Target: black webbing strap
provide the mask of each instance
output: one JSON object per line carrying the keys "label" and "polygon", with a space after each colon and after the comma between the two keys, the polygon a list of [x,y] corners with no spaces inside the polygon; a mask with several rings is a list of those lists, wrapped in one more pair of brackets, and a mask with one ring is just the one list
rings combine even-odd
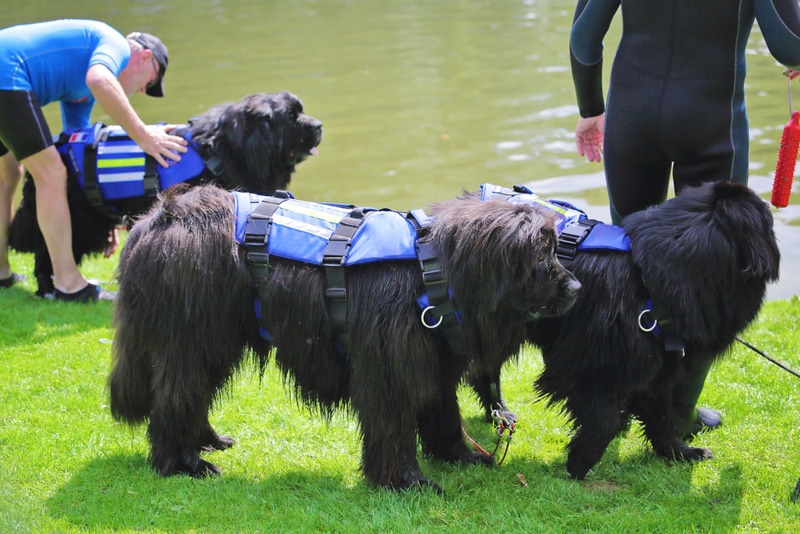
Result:
{"label": "black webbing strap", "polygon": [[222,159],[215,155],[213,155],[207,158],[203,157],[203,160],[206,167],[215,177],[219,179],[224,175],[225,169]]}
{"label": "black webbing strap", "polygon": [[352,239],[364,219],[363,208],[356,207],[346,216],[341,220],[329,239],[323,252],[322,265],[325,269],[326,281],[326,297],[333,331],[342,351],[346,352],[349,347],[350,336],[347,326],[347,295],[344,265],[352,243]]}
{"label": "black webbing strap", "polygon": [[101,209],[104,206],[102,194],[97,179],[96,167],[97,153],[97,147],[86,143],[84,150],[84,163],[83,167],[84,183],[84,189],[86,197],[91,206],[97,209]]}
{"label": "black webbing strap", "polygon": [[675,328],[675,323],[663,307],[651,299],[648,303],[651,305],[653,316],[657,321],[657,332],[662,339],[663,344],[666,351],[683,351],[685,347],[682,338]]}
{"label": "black webbing strap", "polygon": [[271,197],[260,197],[250,194],[251,202],[260,200],[260,202],[254,209],[249,216],[245,227],[244,244],[247,249],[246,257],[248,265],[257,285],[260,286],[268,277],[269,260],[268,247],[270,228],[272,221],[272,216],[281,204],[290,198],[287,192],[278,190]]}
{"label": "black webbing strap", "polygon": [[[430,241],[416,240],[416,248],[418,259],[422,273],[422,278],[428,297],[428,307],[422,312],[421,319],[424,325],[429,328],[434,329],[441,327],[441,331],[453,351],[457,353],[466,353],[466,348],[464,336],[459,324],[459,320],[456,307],[451,297],[448,283],[442,271],[442,265],[438,256],[438,252]],[[407,217],[417,229],[426,228],[431,224],[431,219],[421,210],[412,210]]]}
{"label": "black webbing strap", "polygon": [[158,164],[154,157],[145,153],[145,166],[143,184],[144,182],[144,193],[146,197],[155,197],[158,193],[160,189],[158,174]]}
{"label": "black webbing strap", "polygon": [[[230,184],[224,175],[225,173],[225,167],[221,158],[215,154],[212,154],[208,157],[201,153],[198,146],[198,152],[202,159],[205,166],[222,185],[229,189],[235,189],[237,184]],[[197,120],[197,118],[191,118],[188,125],[176,128],[174,135],[182,137],[191,143],[191,137],[187,138],[186,134]]]}
{"label": "black webbing strap", "polygon": [[590,233],[595,225],[600,224],[600,221],[589,219],[583,219],[570,223],[558,236],[556,255],[563,265],[566,266],[575,258],[576,252],[579,246],[586,238]]}

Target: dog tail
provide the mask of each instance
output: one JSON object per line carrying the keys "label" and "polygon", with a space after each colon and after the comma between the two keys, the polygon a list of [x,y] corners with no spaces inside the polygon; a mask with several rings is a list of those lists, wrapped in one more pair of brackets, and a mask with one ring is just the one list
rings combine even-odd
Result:
{"label": "dog tail", "polygon": [[35,195],[35,191],[27,191],[33,187],[28,185],[27,182],[30,178],[26,178],[26,185],[23,189],[24,193],[23,198],[16,211],[8,231],[8,245],[13,249],[19,252],[37,252],[44,249],[45,245],[43,236],[39,228],[36,213],[36,209],[30,198],[31,195]]}
{"label": "dog tail", "polygon": [[189,188],[173,187],[165,192],[151,211],[135,223],[124,246],[118,269],[119,290],[115,313],[114,365],[109,380],[111,413],[115,417],[134,425],[160,411],[181,410],[181,418],[201,418],[242,360],[246,348],[254,344],[259,332],[253,305],[253,283],[246,265],[240,258],[234,238],[233,197],[227,192],[212,185]]}

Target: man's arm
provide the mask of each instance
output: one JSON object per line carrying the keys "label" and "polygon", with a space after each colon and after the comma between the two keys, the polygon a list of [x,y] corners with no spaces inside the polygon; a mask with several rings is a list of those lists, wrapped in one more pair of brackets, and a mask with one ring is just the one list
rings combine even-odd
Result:
{"label": "man's arm", "polygon": [[154,157],[162,166],[168,166],[166,158],[176,161],[180,161],[180,156],[175,152],[186,152],[186,141],[181,138],[167,134],[165,130],[175,126],[169,125],[161,127],[147,126],[139,117],[131,105],[121,85],[114,74],[106,67],[100,64],[95,64],[90,67],[87,73],[86,80],[87,85],[101,108],[147,153]]}

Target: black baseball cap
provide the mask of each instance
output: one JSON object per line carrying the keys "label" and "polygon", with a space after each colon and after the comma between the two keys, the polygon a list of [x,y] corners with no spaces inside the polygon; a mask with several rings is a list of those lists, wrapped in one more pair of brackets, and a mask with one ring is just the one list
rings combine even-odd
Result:
{"label": "black baseball cap", "polygon": [[150,96],[157,97],[163,97],[164,93],[163,88],[163,80],[168,64],[168,50],[161,40],[151,34],[142,32],[133,32],[128,35],[127,39],[134,41],[146,49],[151,51],[159,66],[158,79],[154,84],[146,89],[145,93]]}

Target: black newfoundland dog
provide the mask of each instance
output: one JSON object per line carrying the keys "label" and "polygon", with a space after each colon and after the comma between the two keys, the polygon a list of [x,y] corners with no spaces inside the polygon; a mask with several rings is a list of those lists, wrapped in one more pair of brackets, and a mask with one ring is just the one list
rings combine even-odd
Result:
{"label": "black newfoundland dog", "polygon": [[[303,103],[294,95],[286,91],[278,93],[257,93],[243,97],[239,102],[221,105],[209,110],[175,133],[190,140],[190,151],[198,155],[200,164],[173,170],[170,179],[194,185],[211,181],[228,189],[238,189],[261,194],[270,194],[279,189],[286,189],[297,164],[315,152],[322,136],[322,123],[304,112]],[[148,210],[155,201],[155,190],[150,194],[90,200],[84,187],[89,172],[73,165],[62,151],[68,171],[68,199],[71,215],[73,253],[78,264],[86,254],[103,252],[108,247],[110,232],[118,225]],[[18,251],[35,253],[35,276],[38,286],[37,295],[46,296],[54,291],[50,259],[37,222],[34,181],[27,176],[24,184],[22,200],[9,229],[9,246]],[[164,183],[163,168],[157,165],[160,184]],[[70,142],[64,138],[58,146]]]}
{"label": "black newfoundland dog", "polygon": [[[626,217],[621,224],[630,239],[630,252],[592,250],[578,254],[568,267],[584,286],[573,307],[562,317],[537,321],[530,325],[530,340],[541,348],[545,366],[535,384],[542,396],[562,406],[573,422],[574,434],[568,446],[567,470],[574,479],[582,479],[600,459],[610,442],[625,427],[630,416],[642,422],[644,434],[658,455],[675,460],[700,460],[712,457],[708,449],[690,447],[677,434],[672,395],[684,355],[697,361],[720,359],[743,329],[756,318],[765,297],[766,284],[779,276],[779,251],[773,229],[773,220],[767,203],[745,186],[719,181],[688,190],[662,204]],[[685,352],[665,349],[665,336],[683,345]]]}
{"label": "black newfoundland dog", "polygon": [[[419,246],[420,256],[346,265],[339,294],[346,303],[345,321],[337,321],[331,307],[331,268],[247,250],[235,240],[235,196],[213,185],[181,191],[167,190],[153,210],[135,224],[122,252],[119,268],[119,292],[115,318],[114,361],[109,381],[111,412],[118,419],[134,424],[149,420],[150,463],[162,476],[184,473],[197,477],[220,472],[217,467],[200,458],[199,452],[230,447],[234,440],[217,434],[209,424],[208,411],[249,350],[263,367],[271,350],[279,367],[293,382],[299,398],[324,413],[348,405],[357,415],[363,442],[361,469],[371,484],[394,489],[437,485],[422,474],[417,459],[417,439],[427,455],[449,462],[492,464],[493,459],[472,451],[463,440],[456,388],[469,365],[505,361],[524,344],[529,318],[560,315],[571,305],[580,286],[555,258],[556,235],[552,219],[535,206],[498,200],[482,201],[468,195],[432,206],[432,224],[411,230],[411,248]],[[417,299],[439,279],[438,294],[451,295],[426,317]],[[399,213],[382,210],[364,213],[364,224],[391,212],[409,224]],[[461,319],[445,332],[432,326],[456,315]],[[406,229],[384,233],[384,242],[409,233]],[[256,287],[261,319],[253,312]],[[259,335],[259,327],[267,332],[270,341]],[[254,256],[260,272],[252,272]],[[427,265],[424,277],[419,257]]]}

